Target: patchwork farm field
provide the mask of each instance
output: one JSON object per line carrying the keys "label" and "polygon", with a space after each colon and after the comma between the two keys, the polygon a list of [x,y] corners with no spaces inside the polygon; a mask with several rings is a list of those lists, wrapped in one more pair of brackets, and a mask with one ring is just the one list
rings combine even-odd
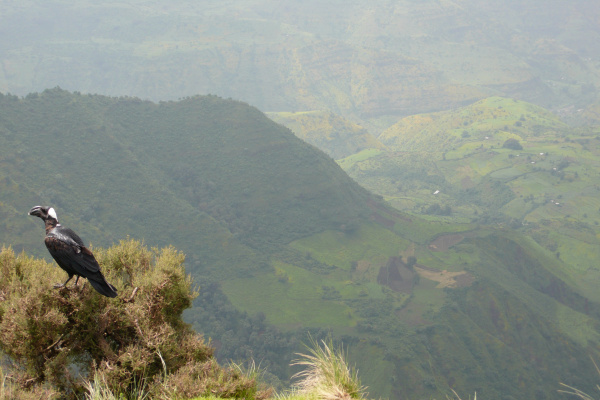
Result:
{"label": "patchwork farm field", "polygon": [[[442,223],[456,222],[510,227],[531,236],[542,246],[565,264],[565,269],[596,276],[596,263],[600,232],[600,129],[569,127],[555,115],[542,108],[525,102],[493,96],[457,110],[406,117],[380,134],[377,139],[386,146],[387,151],[366,150],[338,161],[348,174],[370,190],[381,195],[393,206],[406,213]],[[577,229],[566,229],[573,224],[579,225]]]}

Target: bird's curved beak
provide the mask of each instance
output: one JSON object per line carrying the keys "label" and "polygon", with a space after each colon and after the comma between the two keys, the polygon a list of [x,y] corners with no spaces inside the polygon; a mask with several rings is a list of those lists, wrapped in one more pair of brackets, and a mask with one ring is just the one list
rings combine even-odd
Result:
{"label": "bird's curved beak", "polygon": [[34,206],[28,213],[28,215],[39,216],[41,215],[41,206]]}

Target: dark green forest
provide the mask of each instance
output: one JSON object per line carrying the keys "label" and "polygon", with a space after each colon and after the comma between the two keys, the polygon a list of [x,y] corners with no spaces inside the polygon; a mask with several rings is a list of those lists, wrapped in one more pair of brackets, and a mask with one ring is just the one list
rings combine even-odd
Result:
{"label": "dark green forest", "polygon": [[85,95],[54,88],[22,98],[7,94],[0,95],[0,243],[49,260],[43,245],[43,229],[26,214],[33,204],[53,205],[61,223],[77,231],[92,248],[108,246],[130,237],[152,248],[174,245],[186,255],[185,266],[199,292],[192,308],[184,314],[186,321],[212,341],[220,360],[234,359],[239,362],[254,360],[267,369],[266,379],[280,387],[288,385],[292,369],[288,364],[309,333],[317,339],[329,335],[348,346],[350,361],[355,362],[372,397],[395,398],[445,397],[451,388],[464,395],[476,392],[483,398],[558,398],[559,381],[591,392],[597,377],[590,357],[600,357],[600,318],[597,300],[587,296],[572,276],[560,272],[564,265],[550,250],[507,226],[452,221],[443,215],[419,216],[398,211],[348,177],[335,161],[246,103],[209,96],[196,96],[176,101],[155,103],[134,98]]}

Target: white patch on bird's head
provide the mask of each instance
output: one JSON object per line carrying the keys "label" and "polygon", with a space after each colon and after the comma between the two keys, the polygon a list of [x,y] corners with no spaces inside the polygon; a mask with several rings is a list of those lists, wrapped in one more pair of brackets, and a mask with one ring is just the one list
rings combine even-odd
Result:
{"label": "white patch on bird's head", "polygon": [[57,215],[55,209],[51,207],[52,208],[49,208],[48,212],[48,216],[49,216],[54,219],[58,221]]}

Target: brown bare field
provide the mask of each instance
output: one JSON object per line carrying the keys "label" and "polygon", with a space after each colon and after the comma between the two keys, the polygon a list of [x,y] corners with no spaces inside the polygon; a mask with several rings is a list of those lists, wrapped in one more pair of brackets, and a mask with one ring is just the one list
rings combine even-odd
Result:
{"label": "brown bare field", "polygon": [[443,288],[445,287],[454,288],[470,286],[474,281],[474,277],[466,271],[451,272],[446,270],[441,271],[430,268],[427,268],[423,266],[415,266],[414,270],[422,277],[433,281],[438,282],[437,288]]}

